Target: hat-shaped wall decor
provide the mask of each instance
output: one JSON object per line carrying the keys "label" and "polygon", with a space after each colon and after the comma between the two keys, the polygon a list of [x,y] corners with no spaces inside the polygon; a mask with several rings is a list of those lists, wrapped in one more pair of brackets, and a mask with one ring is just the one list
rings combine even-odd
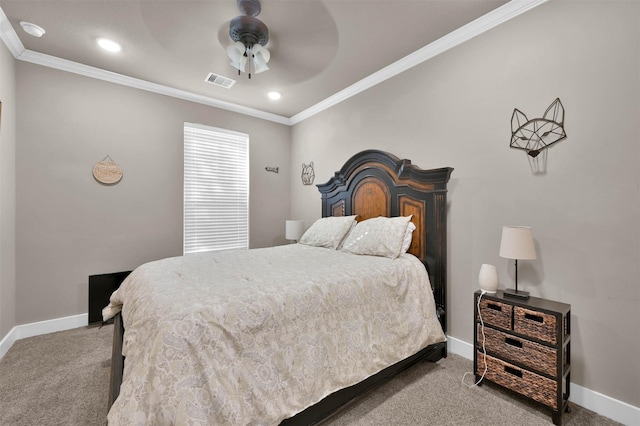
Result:
{"label": "hat-shaped wall decor", "polygon": [[111,185],[118,183],[122,179],[123,173],[121,167],[111,159],[108,154],[103,160],[95,164],[93,168],[93,175],[96,180],[102,184]]}

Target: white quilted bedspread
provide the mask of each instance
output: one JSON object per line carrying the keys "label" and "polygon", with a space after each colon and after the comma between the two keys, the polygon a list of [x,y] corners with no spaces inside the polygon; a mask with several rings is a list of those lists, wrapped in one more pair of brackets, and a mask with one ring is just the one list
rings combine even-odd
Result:
{"label": "white quilted bedspread", "polygon": [[195,254],[152,262],[137,268],[111,297],[110,312],[122,308],[125,332],[123,353],[126,357],[123,382],[119,396],[108,414],[109,425],[249,425],[274,425],[313,404],[334,391],[352,385],[433,343],[445,341],[445,337],[436,316],[433,297],[424,265],[414,256],[404,255],[397,259],[356,255],[298,244],[292,244],[267,249]]}

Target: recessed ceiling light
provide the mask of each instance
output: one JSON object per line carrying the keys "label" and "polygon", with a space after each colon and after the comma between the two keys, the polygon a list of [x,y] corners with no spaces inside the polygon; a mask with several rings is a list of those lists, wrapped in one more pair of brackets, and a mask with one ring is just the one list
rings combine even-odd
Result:
{"label": "recessed ceiling light", "polygon": [[272,100],[278,100],[281,98],[281,94],[280,93],[275,91],[272,91],[268,93],[268,97]]}
{"label": "recessed ceiling light", "polygon": [[21,21],[20,24],[25,32],[30,35],[36,37],[41,37],[45,34],[45,30],[41,27],[35,24],[29,22],[23,21]]}
{"label": "recessed ceiling light", "polygon": [[111,40],[104,38],[100,38],[96,41],[101,48],[110,52],[119,52],[121,49],[121,45]]}

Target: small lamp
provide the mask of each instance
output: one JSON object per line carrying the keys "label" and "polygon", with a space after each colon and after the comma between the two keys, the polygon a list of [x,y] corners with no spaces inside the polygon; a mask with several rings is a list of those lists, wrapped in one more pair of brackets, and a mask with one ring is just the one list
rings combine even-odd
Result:
{"label": "small lamp", "polygon": [[297,242],[303,234],[304,228],[304,221],[300,220],[286,220],[285,235],[286,240],[293,240]]}
{"label": "small lamp", "polygon": [[505,296],[529,299],[529,292],[518,290],[518,260],[532,260],[536,259],[536,253],[533,239],[530,227],[522,226],[503,226],[499,256],[505,258],[515,260],[515,289],[507,289],[503,292]]}
{"label": "small lamp", "polygon": [[496,293],[498,286],[499,280],[496,266],[488,264],[482,264],[480,269],[479,276],[479,283],[481,290],[482,290],[488,293]]}

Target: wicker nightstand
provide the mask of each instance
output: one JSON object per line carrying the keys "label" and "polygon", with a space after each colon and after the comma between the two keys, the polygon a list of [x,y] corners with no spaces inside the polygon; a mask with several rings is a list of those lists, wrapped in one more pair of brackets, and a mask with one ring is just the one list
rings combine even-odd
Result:
{"label": "wicker nightstand", "polygon": [[554,425],[561,425],[563,411],[569,411],[568,403],[570,383],[570,305],[533,297],[525,300],[505,297],[502,291],[492,294],[486,293],[480,298],[482,292],[476,291],[474,299],[474,340],[475,344],[474,357],[474,369],[476,380],[480,380],[485,369],[485,356],[483,350],[483,335],[479,312],[484,323],[484,334],[486,353],[487,370],[484,379],[500,385],[551,408]]}

